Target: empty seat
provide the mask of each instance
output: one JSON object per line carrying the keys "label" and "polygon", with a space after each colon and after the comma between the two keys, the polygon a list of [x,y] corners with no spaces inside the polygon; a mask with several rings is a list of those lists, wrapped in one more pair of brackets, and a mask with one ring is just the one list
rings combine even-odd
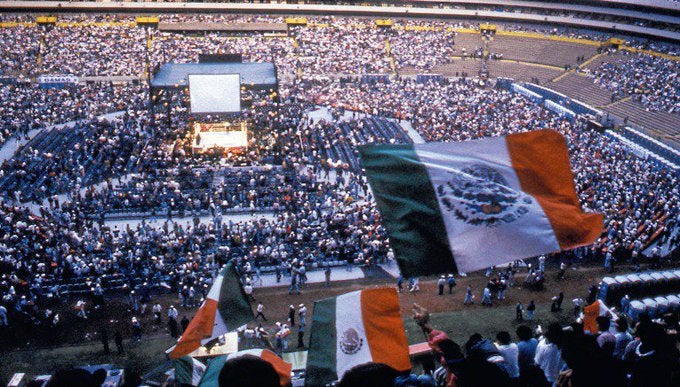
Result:
{"label": "empty seat", "polygon": [[673,271],[665,271],[660,273],[671,283],[674,283],[675,281],[679,281],[680,279]]}
{"label": "empty seat", "polygon": [[641,287],[642,283],[642,279],[636,274],[627,274],[626,277],[630,283],[629,288],[629,293],[628,293],[631,297],[640,295],[643,293]]}

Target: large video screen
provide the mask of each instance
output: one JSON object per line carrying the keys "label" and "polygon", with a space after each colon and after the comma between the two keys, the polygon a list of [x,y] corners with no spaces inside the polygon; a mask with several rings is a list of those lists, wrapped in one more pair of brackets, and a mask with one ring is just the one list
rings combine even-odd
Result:
{"label": "large video screen", "polygon": [[227,113],[240,112],[241,108],[240,81],[240,74],[189,74],[189,83],[191,113]]}

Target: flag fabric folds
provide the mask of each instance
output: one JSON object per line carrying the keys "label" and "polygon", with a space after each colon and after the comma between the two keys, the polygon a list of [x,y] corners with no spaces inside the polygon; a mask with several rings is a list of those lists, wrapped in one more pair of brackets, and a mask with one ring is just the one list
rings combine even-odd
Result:
{"label": "flag fabric folds", "polygon": [[[589,305],[583,308],[583,329],[585,333],[597,334],[598,332],[597,317],[609,315],[615,318],[615,314],[611,313],[610,309],[600,300],[596,300],[596,301]],[[613,329],[613,323],[612,326]]]}
{"label": "flag fabric folds", "polygon": [[369,362],[384,363],[400,371],[410,370],[409,351],[401,316],[396,288],[378,288],[347,293],[336,297],[315,302],[312,323],[305,384],[309,386],[321,386],[341,379],[346,371],[357,365]]}
{"label": "flag fabric folds", "polygon": [[453,271],[468,272],[520,259],[590,244],[601,235],[603,215],[583,212],[580,207],[570,167],[566,139],[554,130],[540,130],[530,132],[458,143],[439,143],[382,145],[368,145],[360,147],[361,158],[402,273],[406,277],[444,273]]}
{"label": "flag fabric folds", "polygon": [[175,359],[188,354],[207,342],[244,325],[253,319],[252,309],[240,283],[239,277],[233,264],[229,262],[221,271],[215,280],[208,294],[207,298],[194,317],[183,334],[179,339],[177,344],[169,354],[170,358]]}
{"label": "flag fabric folds", "polygon": [[199,361],[189,356],[184,356],[174,360],[174,369],[175,381],[182,385],[198,386],[206,370],[206,366]]}
{"label": "flag fabric folds", "polygon": [[241,351],[227,355],[216,357],[209,362],[204,376],[198,387],[219,387],[219,375],[222,368],[227,361],[245,355],[250,355],[258,357],[270,363],[280,377],[280,385],[284,387],[289,385],[291,380],[291,375],[292,365],[286,362],[271,351],[266,349],[252,349]]}

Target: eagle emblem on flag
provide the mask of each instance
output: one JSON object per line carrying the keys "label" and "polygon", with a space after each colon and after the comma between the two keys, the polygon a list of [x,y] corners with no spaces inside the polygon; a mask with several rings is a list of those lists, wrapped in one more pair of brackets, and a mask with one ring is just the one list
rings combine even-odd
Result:
{"label": "eagle emblem on flag", "polygon": [[494,227],[506,223],[512,223],[530,211],[527,206],[533,202],[531,197],[519,191],[513,190],[499,171],[486,165],[480,164],[474,164],[457,171],[447,171],[450,176],[449,181],[436,185],[436,193],[444,209],[454,214],[456,218],[472,225],[485,225],[489,227]]}
{"label": "eagle emblem on flag", "polygon": [[361,348],[363,344],[363,339],[359,337],[359,333],[353,328],[348,328],[343,334],[340,339],[339,344],[342,351],[346,354],[354,354],[358,352]]}

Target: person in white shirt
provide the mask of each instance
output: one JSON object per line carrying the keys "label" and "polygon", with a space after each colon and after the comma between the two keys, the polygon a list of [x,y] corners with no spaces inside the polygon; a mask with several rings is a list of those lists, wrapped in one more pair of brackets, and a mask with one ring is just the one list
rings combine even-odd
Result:
{"label": "person in white shirt", "polygon": [[497,343],[495,343],[496,347],[505,361],[508,373],[511,379],[518,379],[520,374],[518,360],[519,352],[517,344],[512,342],[510,334],[506,331],[501,331],[496,335]]}
{"label": "person in white shirt", "polygon": [[161,318],[162,306],[158,303],[152,307],[152,311],[154,316],[154,324],[159,325],[161,324]]}
{"label": "person in white shirt", "polygon": [[248,300],[251,301],[255,301],[255,299],[253,295],[253,288],[250,282],[247,282],[245,286],[244,287],[244,291]]}
{"label": "person in white shirt", "polygon": [[613,357],[617,359],[623,359],[624,354],[627,346],[633,339],[632,335],[628,331],[628,324],[626,318],[619,318],[616,322],[616,329],[617,333],[615,335],[615,347],[613,353]]}
{"label": "person in white shirt", "polygon": [[545,335],[539,340],[534,361],[539,368],[543,371],[547,380],[552,384],[557,380],[558,375],[564,364],[564,363],[561,357],[561,352],[558,346],[563,334],[561,326],[557,323],[551,323]]}
{"label": "person in white shirt", "polygon": [[168,318],[171,319],[176,320],[178,316],[178,312],[174,306],[172,304],[168,310]]}
{"label": "person in white shirt", "polygon": [[304,304],[300,304],[299,307],[298,313],[300,321],[300,325],[303,326],[307,325],[306,324],[306,315],[307,309]]}
{"label": "person in white shirt", "polygon": [[76,304],[75,308],[78,312],[77,313],[78,316],[84,319],[87,319],[86,310],[86,303],[82,300],[78,300]]}
{"label": "person in white shirt", "polygon": [[262,303],[263,302],[259,302],[257,306],[257,313],[255,319],[259,318],[261,316],[264,321],[268,321],[267,320],[263,313],[264,307]]}

